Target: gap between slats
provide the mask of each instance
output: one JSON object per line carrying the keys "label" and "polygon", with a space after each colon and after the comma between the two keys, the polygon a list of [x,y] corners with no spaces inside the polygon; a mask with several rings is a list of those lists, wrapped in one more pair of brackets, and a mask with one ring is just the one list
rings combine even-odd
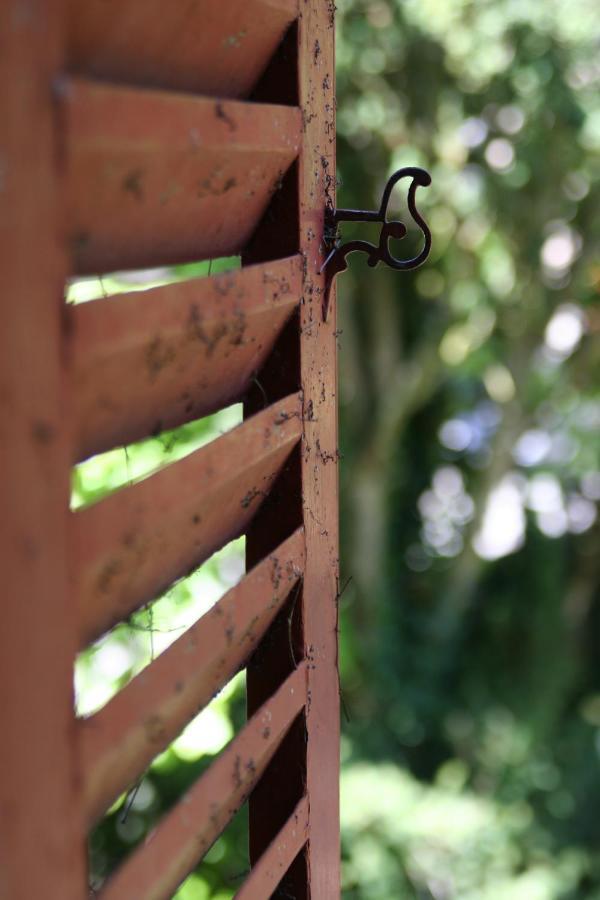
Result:
{"label": "gap between slats", "polygon": [[236,892],[234,900],[264,900],[272,895],[292,863],[307,841],[308,835],[308,820],[309,812],[308,801],[306,797],[300,800],[291,816],[254,867],[240,889]]}
{"label": "gap between slats", "polygon": [[120,269],[149,267],[237,254],[245,246],[288,169],[298,154],[302,126],[299,108],[218,100],[74,80],[67,82],[62,93],[66,131],[67,174],[66,185],[66,211],[73,269],[80,274],[95,274]]}
{"label": "gap between slats", "polygon": [[83,803],[89,822],[95,821],[110,805],[147,767],[153,758],[164,749],[244,664],[302,576],[304,565],[304,535],[301,528],[249,573],[212,608],[123,689],[99,712],[79,723],[83,774]]}
{"label": "gap between slats", "polygon": [[177,887],[209,849],[255,786],[291,725],[306,704],[306,668],[303,662],[267,702],[262,706],[206,772],[114,875],[99,893],[99,900],[168,900]]}
{"label": "gap between slats", "polygon": [[298,256],[207,278],[193,280],[71,307],[67,311],[73,342],[72,368],[74,429],[78,460],[204,416],[240,399],[252,382],[252,377],[267,356],[283,326],[299,302],[302,289],[302,258]]}
{"label": "gap between slats", "polygon": [[74,595],[77,599],[80,646],[85,646],[134,611],[155,598],[176,580],[198,566],[225,543],[243,533],[301,435],[302,411],[300,394],[294,394],[271,406],[207,446],[168,466],[138,483],[124,488],[94,505],[70,514],[71,551],[74,564]]}
{"label": "gap between slats", "polygon": [[298,15],[298,0],[229,0],[225,3],[199,3],[195,0],[110,0],[70,0],[68,5],[67,54],[69,70],[80,74],[93,75],[110,81],[181,90],[223,97],[243,97],[250,93],[290,24]]}

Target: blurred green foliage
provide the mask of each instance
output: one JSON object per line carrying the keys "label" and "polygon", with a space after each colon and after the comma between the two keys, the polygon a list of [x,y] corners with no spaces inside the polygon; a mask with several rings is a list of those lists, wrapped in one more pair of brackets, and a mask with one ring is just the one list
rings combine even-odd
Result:
{"label": "blurred green foliage", "polygon": [[[597,504],[600,497],[598,350],[600,107],[600,21],[595,0],[337,0],[339,206],[376,207],[387,176],[400,165],[425,165],[434,182],[417,197],[434,235],[429,263],[413,274],[370,269],[356,256],[339,284],[341,429],[342,579],[353,578],[342,598],[342,684],[349,716],[342,742],[343,895],[350,900],[582,900],[600,899],[600,615]],[[153,765],[136,794],[121,799],[93,835],[91,855],[94,884],[145,835],[243,721],[243,683],[237,682]],[[213,602],[239,574],[241,547],[229,548],[83,656],[76,671],[80,710],[97,707]],[[75,473],[74,504],[86,503],[192,448],[237,422],[235,410],[86,464]],[[231,897],[247,868],[243,813],[176,896],[182,900]],[[364,226],[344,227],[344,236],[365,235]]]}
{"label": "blurred green foliage", "polygon": [[400,165],[425,165],[434,183],[417,195],[434,234],[429,262],[415,274],[368,269],[358,257],[340,283],[343,561],[353,580],[342,600],[342,677],[350,721],[346,728],[342,777],[345,897],[375,900],[391,898],[588,898],[600,896],[599,826],[596,810],[600,797],[600,671],[597,635],[599,613],[596,503],[600,496],[599,458],[598,332],[600,115],[599,19],[595,3],[434,0],[338,0],[338,205],[376,207],[387,176]]}

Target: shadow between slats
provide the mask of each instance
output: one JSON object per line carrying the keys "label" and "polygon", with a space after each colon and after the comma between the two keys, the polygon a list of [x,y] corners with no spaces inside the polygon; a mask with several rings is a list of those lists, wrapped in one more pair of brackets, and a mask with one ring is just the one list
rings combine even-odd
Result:
{"label": "shadow between slats", "polygon": [[305,844],[308,837],[308,799],[304,796],[298,803],[291,816],[256,864],[242,886],[235,894],[235,900],[264,900],[272,895],[283,878],[294,860]]}

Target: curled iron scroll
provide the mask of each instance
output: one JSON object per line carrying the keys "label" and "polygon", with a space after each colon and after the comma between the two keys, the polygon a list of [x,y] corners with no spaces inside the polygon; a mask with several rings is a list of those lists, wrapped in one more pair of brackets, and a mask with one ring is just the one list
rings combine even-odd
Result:
{"label": "curled iron scroll", "polygon": [[[330,251],[321,268],[326,274],[326,284],[323,305],[323,320],[327,318],[331,286],[336,275],[346,270],[348,266],[347,257],[350,253],[359,251],[367,253],[369,267],[375,267],[380,261],[397,270],[409,270],[420,266],[428,257],[431,247],[431,234],[429,228],[416,207],[416,191],[419,186],[429,186],[432,178],[427,171],[418,167],[405,167],[396,171],[389,179],[384,190],[379,210],[330,209],[326,211],[325,222],[325,247]],[[399,259],[390,251],[389,238],[401,239],[407,235],[407,227],[400,221],[387,221],[388,206],[393,188],[399,180],[406,177],[412,178],[408,193],[408,208],[411,216],[422,232],[424,239],[423,247],[417,255],[409,259]],[[354,240],[341,244],[338,233],[338,224],[345,221],[377,222],[382,225],[379,241],[377,245],[364,240]]]}

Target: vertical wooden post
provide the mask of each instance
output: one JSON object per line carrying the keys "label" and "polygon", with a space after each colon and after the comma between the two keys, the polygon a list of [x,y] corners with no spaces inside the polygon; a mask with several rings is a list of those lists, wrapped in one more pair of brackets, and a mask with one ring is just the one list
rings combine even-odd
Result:
{"label": "vertical wooden post", "polygon": [[322,322],[322,306],[325,278],[319,271],[323,261],[323,218],[326,205],[335,203],[334,3],[321,0],[302,2],[299,29],[299,97],[305,128],[299,171],[300,248],[305,260],[305,280],[300,326],[301,383],[303,388],[304,430],[302,449],[302,480],[303,514],[306,539],[306,562],[303,612],[305,652],[309,667],[307,726],[307,791],[309,802],[309,834],[308,863],[311,900],[333,900],[340,895],[339,856],[339,690],[337,662],[338,506],[337,370],[336,303],[332,295],[327,323]]}
{"label": "vertical wooden post", "polygon": [[[338,496],[336,305],[333,294],[326,324],[321,318],[325,279],[319,271],[324,258],[322,240],[325,207],[335,202],[334,3],[323,0],[302,0],[297,31],[297,63],[292,74],[281,64],[279,80],[288,77],[287,98],[295,92],[303,115],[303,139],[298,168],[291,173],[243,259],[248,264],[299,250],[304,258],[303,296],[299,317],[291,322],[258,380],[260,385],[246,405],[247,415],[300,386],[303,392],[303,437],[299,459],[292,459],[278,485],[264,504],[247,537],[247,565],[256,564],[302,521],[305,530],[306,566],[302,592],[279,619],[248,666],[248,707],[252,714],[276,688],[292,666],[303,657],[308,662],[308,702],[304,722],[293,729],[250,800],[250,861],[256,862],[292,810],[302,791],[307,793],[309,808],[309,841],[305,852],[298,858],[274,896],[333,900],[340,895],[339,852],[339,692],[337,662]],[[290,62],[286,46],[282,62]]]}
{"label": "vertical wooden post", "polygon": [[67,564],[67,525],[71,452],[66,428],[65,389],[65,361],[62,306],[66,265],[60,208],[61,152],[54,88],[61,65],[62,3],[37,0],[8,0],[0,5],[0,77],[3,87],[0,103],[0,395],[3,413],[0,419],[0,545],[2,549],[2,612],[0,632],[0,706],[2,710],[2,736],[0,740],[0,896],[5,900],[79,900],[86,895],[83,828],[76,803],[75,731],[72,698],[72,673],[75,648]]}

